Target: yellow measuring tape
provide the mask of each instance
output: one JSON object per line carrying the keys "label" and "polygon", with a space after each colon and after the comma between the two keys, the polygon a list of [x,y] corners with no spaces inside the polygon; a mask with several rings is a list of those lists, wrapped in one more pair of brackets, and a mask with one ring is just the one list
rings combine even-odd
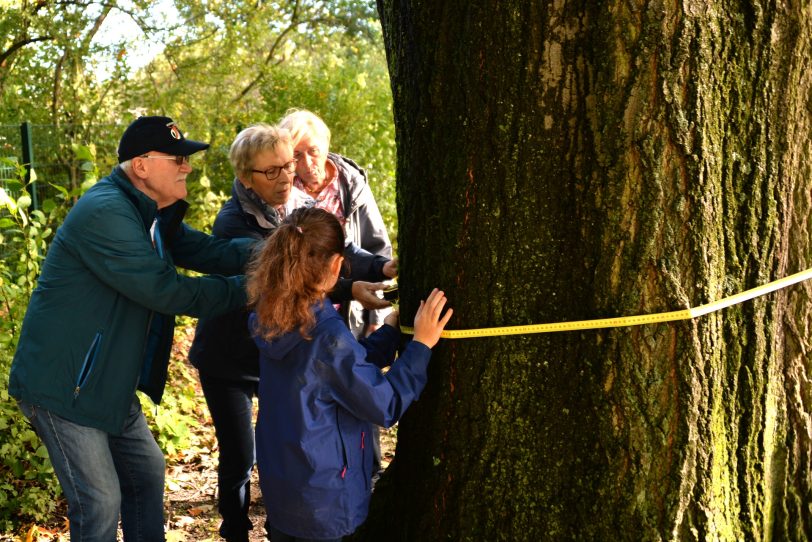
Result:
{"label": "yellow measuring tape", "polygon": [[[441,334],[441,338],[454,339],[557,332],[631,326],[672,321],[693,319],[743,302],[812,278],[812,268],[772,282],[720,300],[693,308],[670,312],[633,316],[527,325],[454,330],[444,330]],[[414,334],[413,327],[401,326],[402,333]]]}

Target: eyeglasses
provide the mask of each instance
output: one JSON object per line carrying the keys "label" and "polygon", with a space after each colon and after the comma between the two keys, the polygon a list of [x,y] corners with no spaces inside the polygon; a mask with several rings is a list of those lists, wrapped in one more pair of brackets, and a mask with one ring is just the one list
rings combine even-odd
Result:
{"label": "eyeglasses", "polygon": [[141,155],[140,158],[152,158],[172,160],[175,161],[176,165],[180,167],[184,164],[190,164],[190,156],[180,155],[172,156],[150,155]]}
{"label": "eyeglasses", "polygon": [[278,178],[283,170],[288,173],[292,173],[296,170],[297,160],[294,159],[280,166],[272,166],[263,171],[264,170],[259,170],[253,169],[250,171],[257,173],[261,173],[266,176],[267,180],[272,181]]}

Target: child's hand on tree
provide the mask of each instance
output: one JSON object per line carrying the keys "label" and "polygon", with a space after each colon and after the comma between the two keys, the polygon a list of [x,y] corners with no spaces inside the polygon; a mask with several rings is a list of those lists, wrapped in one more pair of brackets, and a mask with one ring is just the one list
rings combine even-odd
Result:
{"label": "child's hand on tree", "polygon": [[414,327],[414,340],[422,343],[431,348],[438,342],[441,333],[448,322],[453,312],[450,307],[442,318],[440,316],[447,301],[443,292],[435,288],[431,293],[427,300],[421,302],[415,316]]}

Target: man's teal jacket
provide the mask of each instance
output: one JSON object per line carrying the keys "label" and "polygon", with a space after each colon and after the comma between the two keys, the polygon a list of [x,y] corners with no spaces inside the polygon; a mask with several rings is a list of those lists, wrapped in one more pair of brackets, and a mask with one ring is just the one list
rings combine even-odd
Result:
{"label": "man's teal jacket", "polygon": [[[71,421],[119,435],[137,387],[158,404],[164,391],[173,336],[175,314],[210,317],[246,304],[243,271],[254,240],[220,240],[190,228],[182,222],[187,205],[183,200],[159,212],[155,202],[133,186],[123,171],[118,167],[86,192],[72,208],[50,246],[25,316],[10,373],[9,391],[12,396],[38,406]],[[207,275],[191,277],[177,273],[175,265]],[[161,234],[155,242],[149,230],[156,222]]]}

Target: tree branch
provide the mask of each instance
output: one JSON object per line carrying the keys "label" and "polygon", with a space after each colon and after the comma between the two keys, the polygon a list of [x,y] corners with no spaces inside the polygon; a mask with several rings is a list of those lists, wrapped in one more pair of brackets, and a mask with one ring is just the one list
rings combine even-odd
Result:
{"label": "tree branch", "polygon": [[54,39],[53,36],[48,35],[34,38],[30,38],[19,41],[13,44],[7,49],[0,54],[0,66],[3,66],[9,57],[13,55],[16,51],[26,46],[36,42],[52,40]]}
{"label": "tree branch", "polygon": [[[294,5],[289,25],[278,35],[270,47],[263,64],[265,66],[269,65],[274,57],[276,52],[286,35],[290,33],[293,29],[301,23],[298,19],[298,15],[300,2],[297,0]],[[257,70],[258,75],[246,85],[243,89],[231,102],[232,105],[239,103],[255,86],[265,78],[265,74],[262,70]]]}

